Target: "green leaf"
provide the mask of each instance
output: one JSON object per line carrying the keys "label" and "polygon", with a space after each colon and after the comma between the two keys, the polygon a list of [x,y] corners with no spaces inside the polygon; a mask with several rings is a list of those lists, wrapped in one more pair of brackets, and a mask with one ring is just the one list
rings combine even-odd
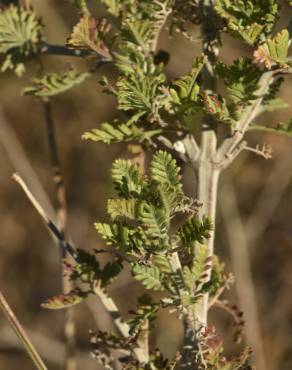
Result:
{"label": "green leaf", "polygon": [[156,207],[153,204],[145,203],[142,209],[140,218],[144,225],[146,229],[145,231],[149,236],[153,237],[162,238],[166,238],[169,226],[169,220],[164,210]]}
{"label": "green leaf", "polygon": [[[130,20],[125,23],[126,27],[123,33],[123,36],[125,40],[131,41],[137,44],[143,49],[149,44],[149,40],[151,40],[153,30],[152,29],[152,25],[151,21],[146,19],[140,20],[134,19],[136,20]],[[147,53],[147,48],[146,51]]]}
{"label": "green leaf", "polygon": [[159,268],[160,272],[165,273],[171,273],[172,271],[168,258],[166,256],[158,254],[155,254],[152,259],[154,265]]}
{"label": "green leaf", "polygon": [[195,281],[196,283],[196,279],[194,277],[193,273],[189,267],[188,266],[184,266],[182,271],[183,281],[184,279],[184,284],[188,290],[190,294],[194,294],[196,286]]}
{"label": "green leaf", "polygon": [[121,272],[123,268],[122,261],[119,259],[113,262],[107,262],[104,266],[101,272],[100,277],[101,283],[101,287],[106,287],[114,281],[118,276]]}
{"label": "green leaf", "polygon": [[95,223],[94,225],[96,229],[101,236],[106,242],[107,245],[113,245],[117,248],[120,249],[124,249],[129,246],[130,234],[131,231],[125,226],[122,223],[119,222],[111,224],[103,223]]}
{"label": "green leaf", "polygon": [[194,62],[191,71],[187,75],[183,76],[175,81],[168,91],[168,98],[164,102],[166,110],[171,114],[185,114],[189,112],[191,113],[195,112],[198,108],[198,104],[200,88],[199,84],[196,82],[206,60],[202,57],[197,57]]}
{"label": "green leaf", "polygon": [[146,186],[146,183],[142,176],[139,172],[138,168],[128,160],[119,159],[114,162],[112,169],[112,177],[114,184],[115,188],[119,195],[127,198],[132,196],[136,197],[141,194],[144,186]]}
{"label": "green leaf", "polygon": [[51,73],[46,75],[42,78],[34,79],[34,85],[30,87],[24,88],[24,95],[32,95],[37,97],[44,98],[56,95],[67,91],[77,85],[83,82],[89,75],[89,73],[83,73],[79,72],[75,69],[71,69],[61,74]]}
{"label": "green leaf", "polygon": [[135,113],[132,117],[132,122],[135,122],[145,114],[151,114],[155,116],[155,104],[159,95],[161,95],[159,88],[165,80],[165,76],[161,74],[157,76],[146,76],[148,75],[141,76],[135,75],[124,77],[120,77],[117,83],[118,91],[118,104],[119,109],[126,111],[134,111]]}
{"label": "green leaf", "polygon": [[41,305],[42,308],[51,309],[62,309],[74,306],[80,303],[86,298],[88,294],[78,289],[75,290],[67,294],[64,294],[52,297],[42,304]]}
{"label": "green leaf", "polygon": [[83,283],[91,284],[100,277],[101,270],[99,262],[94,254],[93,254],[88,251],[81,249],[77,249],[78,255],[78,264],[74,267],[74,271],[71,275],[71,279],[76,281],[79,280]]}
{"label": "green leaf", "polygon": [[178,95],[181,100],[185,99],[191,101],[195,101],[197,100],[198,92],[198,86],[196,82],[199,75],[204,65],[205,61],[206,60],[202,57],[197,57],[199,58],[196,58],[193,64],[191,71],[186,75],[176,80],[174,83],[175,88],[177,88]]}
{"label": "green leaf", "polygon": [[173,0],[142,0],[135,2],[128,0],[120,2],[124,5],[123,9],[124,15],[124,21],[122,25],[122,38],[134,44],[142,49],[145,55],[155,51],[158,37],[162,27],[165,23],[171,11],[171,7],[173,4]]}
{"label": "green leaf", "polygon": [[215,9],[219,15],[225,20],[229,32],[235,36],[239,37],[249,44],[251,45],[260,40],[262,36],[270,34],[277,20],[279,7],[276,0],[215,0]]}
{"label": "green leaf", "polygon": [[285,29],[280,32],[273,38],[268,38],[265,43],[259,46],[254,53],[254,57],[255,61],[261,64],[264,64],[267,69],[271,69],[273,65],[277,64],[283,67],[287,67],[288,58],[287,60],[289,44],[289,33],[287,29]]}
{"label": "green leaf", "polygon": [[184,247],[189,249],[193,248],[195,242],[203,244],[205,239],[209,237],[209,234],[213,227],[211,220],[207,216],[203,216],[201,221],[196,215],[191,217],[180,227],[178,231],[178,235]]}
{"label": "green leaf", "polygon": [[269,101],[275,99],[284,80],[283,76],[278,76],[280,77],[275,77],[271,84],[269,86],[267,93],[264,95],[262,103],[263,105],[268,104]]}
{"label": "green leaf", "polygon": [[179,174],[181,169],[178,167],[176,162],[170,154],[165,151],[161,151],[156,152],[152,160],[151,165],[151,173],[152,179],[156,181],[160,184],[166,185],[170,188],[181,190],[182,186]]}
{"label": "green leaf", "polygon": [[224,81],[231,99],[235,103],[243,104],[248,102],[256,98],[255,94],[258,88],[258,82],[260,78],[261,74],[260,70],[249,59],[243,58],[235,60],[233,64],[229,66],[221,62],[217,63],[215,69],[216,72]]}
{"label": "green leaf", "polygon": [[141,203],[134,199],[109,199],[108,202],[107,207],[107,211],[113,220],[117,219],[118,218],[127,218],[131,220],[133,220],[137,219],[140,213]]}
{"label": "green leaf", "polygon": [[135,279],[141,282],[146,289],[151,290],[149,289],[156,291],[165,289],[163,287],[162,280],[163,276],[160,272],[158,267],[154,266],[149,266],[139,265],[138,263],[134,263],[132,266],[132,271]]}
{"label": "green leaf", "polygon": [[153,137],[161,133],[161,129],[144,131],[142,128],[140,128],[133,124],[130,125],[122,123],[120,124],[116,124],[102,123],[100,129],[92,129],[91,132],[87,132],[83,134],[82,138],[91,140],[97,142],[101,141],[107,144],[110,144],[116,142],[128,142],[136,140],[139,142],[148,141]]}
{"label": "green leaf", "polygon": [[194,280],[198,283],[201,279],[205,272],[206,268],[206,262],[208,262],[209,256],[209,251],[207,246],[203,244],[197,244],[195,252],[195,256],[191,270]]}
{"label": "green leaf", "polygon": [[1,72],[12,68],[19,76],[25,71],[24,63],[29,57],[36,54],[38,45],[42,39],[42,31],[43,27],[40,20],[37,16],[35,12],[31,10],[29,11],[20,6],[10,5],[9,7],[0,9],[0,53],[7,54],[1,68]]}
{"label": "green leaf", "polygon": [[107,245],[111,245],[120,250],[122,250],[131,255],[133,255],[133,252],[142,251],[148,246],[147,239],[144,232],[142,228],[140,227],[131,228],[126,226],[120,222],[114,222],[113,224],[99,223],[95,223],[95,227],[98,232],[105,241]]}

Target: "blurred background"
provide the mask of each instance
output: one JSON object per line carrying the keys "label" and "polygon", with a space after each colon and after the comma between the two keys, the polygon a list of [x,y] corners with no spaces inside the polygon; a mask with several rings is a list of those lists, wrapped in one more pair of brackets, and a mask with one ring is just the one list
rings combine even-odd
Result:
{"label": "blurred background", "polygon": [[[248,136],[251,146],[270,144],[273,148],[273,159],[267,160],[245,151],[222,175],[220,179],[216,241],[216,250],[230,271],[236,275],[236,283],[229,295],[232,302],[237,303],[245,313],[246,329],[245,341],[253,347],[256,354],[254,360],[260,370],[292,370],[292,141],[290,138],[251,132]],[[58,249],[42,222],[20,189],[10,178],[15,169],[21,174],[48,213],[53,217],[56,204],[42,105],[37,101],[21,95],[22,90],[37,72],[32,61],[24,78],[19,79],[11,73],[0,74],[0,283],[1,289],[51,370],[61,370],[64,354],[63,311],[43,310],[39,305],[48,298],[61,292],[61,275]],[[105,146],[80,140],[82,133],[118,116],[114,99],[102,93],[98,81],[102,73],[113,79],[116,72],[110,67],[102,67],[81,86],[55,98],[52,103],[58,146],[64,174],[68,206],[68,234],[79,248],[91,249],[104,246],[93,228],[94,221],[105,219],[106,199],[114,193],[110,179],[110,167],[115,158],[129,156],[124,145]],[[78,367],[89,370],[99,368],[89,354],[89,330],[98,327],[103,330],[111,329],[111,322],[96,298],[76,307]],[[63,44],[78,18],[73,6],[62,0],[36,0],[32,2],[46,26],[46,38],[50,43]],[[171,57],[166,69],[169,78],[175,78],[188,71],[194,57],[200,53],[200,44],[193,44],[177,34],[170,40],[165,33],[161,38],[160,47],[169,52]],[[19,369],[27,370],[34,368],[14,334],[0,312],[0,370]],[[182,327],[176,318],[163,312],[151,340],[154,346],[159,346],[166,355],[173,355],[182,341]],[[125,272],[120,280],[112,285],[109,290],[126,318],[141,291]],[[243,346],[233,344],[230,318],[214,308],[210,318],[218,327],[218,331],[226,340],[226,355],[237,353]],[[45,56],[43,60],[46,71],[63,71],[69,63],[83,70],[89,69],[90,62],[67,57]],[[241,43],[224,36],[220,58],[229,64],[236,56],[249,55],[250,50]],[[292,107],[260,117],[259,123],[274,125],[291,117]],[[195,188],[194,178],[189,169],[184,167],[185,188],[188,194],[194,194]],[[288,77],[281,91],[281,97],[291,103],[291,77]],[[287,25],[290,11],[283,1],[279,30]],[[88,1],[97,14],[102,14],[95,1]]]}

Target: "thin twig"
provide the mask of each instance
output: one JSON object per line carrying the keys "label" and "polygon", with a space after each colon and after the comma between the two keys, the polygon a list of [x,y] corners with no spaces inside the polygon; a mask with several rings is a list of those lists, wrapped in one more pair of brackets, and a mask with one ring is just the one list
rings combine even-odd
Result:
{"label": "thin twig", "polygon": [[31,203],[42,219],[54,237],[56,237],[60,244],[63,251],[68,253],[75,261],[79,262],[79,259],[77,251],[71,243],[67,242],[62,232],[54,222],[48,217],[46,213],[42,207],[31,192],[27,185],[24,181],[19,174],[15,173],[11,176],[20,186],[30,201]]}
{"label": "thin twig", "polygon": [[264,158],[265,159],[271,159],[272,157],[272,150],[271,146],[264,144],[261,148],[258,144],[254,149],[253,147],[245,146],[244,149],[245,150],[252,152]]}
{"label": "thin twig", "polygon": [[22,327],[8,303],[0,290],[0,307],[6,318],[22,343],[28,354],[31,358],[33,362],[38,370],[47,370],[47,368],[43,361]]}

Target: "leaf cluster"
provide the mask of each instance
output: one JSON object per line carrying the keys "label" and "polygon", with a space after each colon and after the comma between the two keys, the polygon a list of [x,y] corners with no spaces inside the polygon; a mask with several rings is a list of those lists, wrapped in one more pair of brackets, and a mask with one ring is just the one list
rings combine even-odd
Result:
{"label": "leaf cluster", "polygon": [[216,0],[215,5],[215,9],[220,16],[224,19],[227,29],[231,34],[242,39],[249,44],[252,45],[260,41],[263,37],[267,36],[271,33],[278,18],[278,13],[279,7],[276,0]]}
{"label": "leaf cluster", "polygon": [[223,354],[223,343],[221,338],[217,334],[214,327],[209,325],[201,331],[199,340],[200,344],[200,353],[198,357],[197,357],[201,363],[202,368],[206,368],[212,370],[252,370],[252,367],[248,365],[248,360],[251,354],[251,349],[247,346],[243,351],[238,357],[228,360]]}
{"label": "leaf cluster", "polygon": [[11,5],[0,10],[0,53],[5,54],[5,58],[0,70],[3,72],[10,69],[15,71],[17,75],[22,75],[25,69],[24,63],[33,55],[37,52],[37,47],[42,38],[42,31],[43,27],[41,22],[34,11],[28,10],[21,6]]}

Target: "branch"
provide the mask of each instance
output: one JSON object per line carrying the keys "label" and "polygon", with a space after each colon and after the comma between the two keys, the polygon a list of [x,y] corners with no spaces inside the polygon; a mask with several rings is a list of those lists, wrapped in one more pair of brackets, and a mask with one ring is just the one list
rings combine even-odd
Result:
{"label": "branch", "polygon": [[241,141],[234,149],[231,153],[226,156],[224,161],[221,161],[221,162],[217,164],[218,168],[222,170],[228,167],[239,155],[242,151],[246,149],[247,145],[247,142],[245,141]]}
{"label": "branch", "polygon": [[[258,114],[260,110],[263,99],[268,90],[270,85],[273,81],[277,71],[269,71],[262,74],[259,83],[259,88],[256,94],[259,97],[253,101],[246,109],[241,118],[237,123],[234,132],[232,136],[224,140],[221,146],[218,150],[216,156],[216,162],[221,163],[228,159],[234,150],[239,144],[242,140],[244,136],[250,125]],[[222,166],[226,167],[223,163]]]}
{"label": "branch", "polygon": [[42,370],[47,370],[47,368],[33,345],[27,335],[23,328],[17,319],[14,313],[0,290],[0,307],[6,318],[22,343],[26,351],[31,358],[37,369]]}
{"label": "branch", "polygon": [[254,149],[253,147],[245,146],[244,149],[245,150],[256,153],[257,155],[261,156],[266,159],[271,159],[272,157],[272,149],[270,145],[268,145],[264,144],[261,148],[258,144]]}
{"label": "branch", "polygon": [[59,242],[63,252],[67,252],[76,262],[79,262],[79,259],[77,251],[70,243],[66,241],[63,233],[58,227],[47,215],[42,207],[31,192],[24,181],[18,173],[13,173],[12,179],[16,181],[20,186],[33,206],[44,222],[54,237],[56,237]]}

